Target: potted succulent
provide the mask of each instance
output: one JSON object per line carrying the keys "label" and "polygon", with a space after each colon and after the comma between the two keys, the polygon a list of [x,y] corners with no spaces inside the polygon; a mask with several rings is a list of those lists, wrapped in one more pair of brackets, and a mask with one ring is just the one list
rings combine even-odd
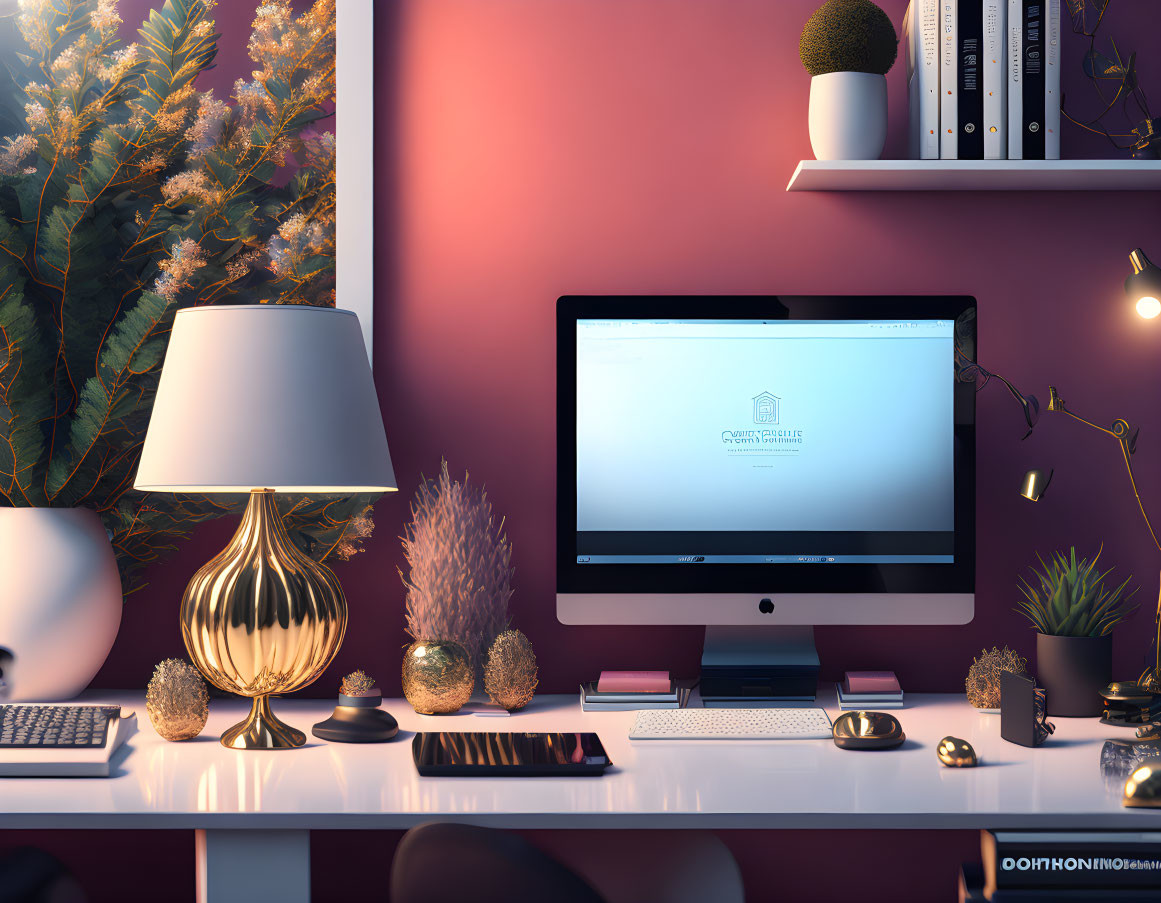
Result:
{"label": "potted succulent", "polygon": [[1057,551],[1048,563],[1038,555],[1042,570],[1030,568],[1035,580],[1020,579],[1023,598],[1016,610],[1025,615],[1037,631],[1037,678],[1046,691],[1048,713],[1057,716],[1090,716],[1100,714],[1102,701],[1099,693],[1111,679],[1111,630],[1137,608],[1130,603],[1135,590],[1125,593],[1130,577],[1114,588],[1106,588],[1105,581],[1112,569],[1101,574],[1096,568],[1100,553],[1091,561],[1078,559],[1074,546],[1068,556]]}
{"label": "potted succulent", "polygon": [[851,159],[876,159],[882,154],[887,128],[887,90],[885,76],[897,58],[898,36],[885,12],[869,0],[828,0],[807,21],[800,39],[800,57],[808,73],[812,76],[809,103],[809,134],[815,157],[820,160]]}

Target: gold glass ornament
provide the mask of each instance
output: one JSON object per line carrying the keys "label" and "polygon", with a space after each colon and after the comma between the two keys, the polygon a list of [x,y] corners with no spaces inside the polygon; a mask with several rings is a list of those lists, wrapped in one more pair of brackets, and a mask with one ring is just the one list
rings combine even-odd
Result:
{"label": "gold glass ornament", "polygon": [[181,607],[182,635],[194,663],[213,684],[223,690],[254,699],[248,717],[222,734],[221,744],[234,749],[276,749],[301,747],[306,734],[277,720],[270,709],[269,696],[288,693],[313,683],[334,657],[343,638],[347,621],[347,605],[337,578],[328,568],[304,555],[289,538],[270,489],[252,491],[240,526],[225,549],[195,574],[185,592]]}
{"label": "gold glass ornament", "polygon": [[1122,805],[1126,807],[1143,808],[1161,808],[1161,758],[1153,758],[1142,762],[1130,775],[1124,785]]}
{"label": "gold glass ornament", "polygon": [[168,741],[181,741],[191,739],[199,735],[208,718],[208,693],[202,676],[191,664],[179,659],[167,659],[157,665],[147,687],[146,708],[150,721],[159,735]]}
{"label": "gold glass ornament", "polygon": [[506,630],[499,634],[489,648],[484,673],[484,686],[488,695],[494,703],[510,711],[522,709],[532,700],[538,681],[538,672],[536,660],[531,643],[520,630]]}
{"label": "gold glass ornament", "polygon": [[404,695],[419,714],[443,714],[455,712],[469,700],[473,692],[475,676],[470,656],[462,644],[449,640],[420,640],[411,644],[405,651],[402,668],[402,683]]}
{"label": "gold glass ornament", "polygon": [[937,754],[940,761],[944,766],[960,768],[977,766],[979,760],[971,744],[959,738],[948,736],[941,740],[937,748]]}

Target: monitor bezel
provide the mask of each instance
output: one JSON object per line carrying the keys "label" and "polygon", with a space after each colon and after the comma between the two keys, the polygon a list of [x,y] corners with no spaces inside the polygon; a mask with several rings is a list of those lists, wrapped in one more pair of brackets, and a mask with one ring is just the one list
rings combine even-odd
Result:
{"label": "monitor bezel", "polygon": [[954,362],[950,359],[948,377],[954,383],[955,437],[954,478],[954,562],[949,564],[615,564],[583,565],[576,562],[576,340],[578,319],[770,320],[969,319],[975,314],[976,300],[970,296],[910,295],[813,296],[701,295],[566,295],[557,299],[557,594],[815,593],[900,594],[975,593],[975,385],[955,379]]}

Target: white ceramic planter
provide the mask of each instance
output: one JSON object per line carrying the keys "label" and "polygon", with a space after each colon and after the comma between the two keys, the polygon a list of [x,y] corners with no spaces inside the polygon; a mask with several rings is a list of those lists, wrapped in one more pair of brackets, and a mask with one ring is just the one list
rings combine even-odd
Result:
{"label": "white ceramic planter", "polygon": [[59,701],[73,698],[87,686],[106,659],[118,632],[122,611],[122,589],[114,553],[98,514],[88,509],[0,508],[0,648],[12,656],[3,655],[0,701]]}
{"label": "white ceramic planter", "polygon": [[836,72],[812,77],[809,100],[809,133],[813,151],[817,160],[864,160],[877,159],[882,155],[887,129],[887,88],[885,75],[857,72]]}

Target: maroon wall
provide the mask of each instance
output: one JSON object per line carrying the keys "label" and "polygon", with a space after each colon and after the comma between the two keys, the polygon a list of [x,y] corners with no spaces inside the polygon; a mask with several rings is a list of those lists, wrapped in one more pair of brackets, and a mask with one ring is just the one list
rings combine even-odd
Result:
{"label": "maroon wall", "polygon": [[[603,667],[658,667],[693,673],[702,635],[694,628],[583,628],[558,625],[554,609],[554,299],[562,293],[674,292],[681,293],[971,293],[979,299],[981,360],[1042,397],[1051,381],[1076,409],[1102,422],[1121,416],[1143,426],[1137,465],[1145,499],[1161,494],[1157,365],[1161,325],[1138,320],[1120,293],[1130,248],[1140,245],[1161,255],[1155,195],[1139,193],[785,193],[795,162],[811,155],[805,122],[809,79],[797,59],[797,35],[815,0],[689,0],[673,4],[655,0],[418,0],[377,6],[377,171],[375,362],[382,406],[401,491],[380,500],[368,553],[336,568],[351,600],[351,630],[333,667],[307,694],[329,695],[342,672],[364,666],[395,694],[403,633],[398,541],[419,474],[436,471],[441,457],[485,483],[514,543],[517,574],[512,616],[536,646],[545,691],[568,692]],[[974,623],[952,628],[819,628],[818,646],[827,676],[849,668],[894,667],[908,690],[958,690],[973,653],[1004,642],[1032,655],[1035,635],[1014,612],[1016,576],[1040,552],[1075,544],[1090,554],[1104,541],[1108,563],[1140,578],[1144,607],[1115,637],[1118,674],[1135,674],[1147,645],[1159,560],[1138,517],[1112,440],[1049,416],[1024,444],[1019,411],[1001,389],[979,395],[978,592]],[[232,527],[218,522],[151,574],[152,585],[128,601],[121,633],[97,686],[142,687],[157,660],[182,652],[176,609],[184,583],[222,544]],[[1156,83],[1149,47],[1161,23],[1115,2],[1106,27],[1146,55],[1145,85]],[[239,61],[250,3],[216,11],[233,52],[222,52],[214,80],[229,85]],[[1017,496],[1018,479],[1031,464],[1057,467],[1051,494],[1037,506]],[[887,154],[900,155],[905,107],[901,64],[890,73],[892,130]],[[1108,154],[1108,146],[1069,127],[1063,137],[1067,155]],[[1078,70],[1078,41],[1068,34],[1066,72]],[[1073,79],[1067,97],[1088,100],[1083,79]],[[882,4],[897,23],[905,3]]]}
{"label": "maroon wall", "polygon": [[[484,482],[514,541],[517,576],[512,615],[536,646],[544,691],[567,692],[603,667],[659,667],[692,674],[700,651],[701,631],[690,628],[577,628],[558,625],[554,610],[554,299],[562,293],[970,293],[979,299],[981,359],[1043,398],[1051,381],[1077,410],[1103,423],[1122,416],[1142,426],[1138,474],[1145,499],[1161,497],[1160,324],[1138,321],[1120,293],[1131,247],[1161,254],[1155,195],[1127,193],[788,194],[783,189],[798,159],[811,156],[806,127],[808,77],[797,60],[797,33],[818,0],[488,0],[400,0],[376,5],[376,377],[401,491],[376,506],[377,531],[365,555],[337,569],[351,600],[351,631],[333,667],[307,694],[331,696],[341,673],[364,666],[396,695],[403,634],[398,541],[419,473],[436,471],[441,457]],[[1013,611],[1016,576],[1035,554],[1074,544],[1090,554],[1104,541],[1107,562],[1139,577],[1144,608],[1117,632],[1117,676],[1135,675],[1147,648],[1160,557],[1141,525],[1112,441],[1050,416],[1024,444],[1019,412],[998,387],[979,397],[978,583],[976,619],[968,626],[942,628],[820,628],[817,639],[826,677],[849,668],[894,668],[908,690],[959,690],[972,655],[997,643],[1033,654],[1033,633]],[[176,623],[180,591],[194,570],[219,549],[232,528],[219,522],[151,574],[152,585],[127,603],[120,636],[96,686],[143,688],[155,661],[184,653]],[[1159,97],[1155,48],[1161,25],[1149,4],[1114,3],[1106,28],[1143,53],[1145,84]],[[972,841],[958,833],[941,861],[933,851],[897,863],[917,899],[951,898],[951,871]],[[253,2],[222,4],[215,13],[234,50],[221,56],[217,84],[233,81]],[[1038,506],[1017,497],[1018,478],[1033,464],[1057,467],[1052,493]],[[762,841],[736,843],[742,862],[769,867],[765,849],[809,853],[808,844],[768,835]],[[901,155],[905,109],[901,64],[890,74],[892,131],[887,156]],[[1067,97],[1079,99],[1089,88],[1075,76],[1081,44],[1069,34],[1064,46]],[[1107,145],[1066,127],[1065,156],[1109,155]],[[890,848],[885,841],[842,861],[873,868]],[[766,875],[747,870],[754,899],[765,899]],[[900,22],[905,0],[882,0],[893,21]],[[147,2],[123,3],[125,19]]]}

